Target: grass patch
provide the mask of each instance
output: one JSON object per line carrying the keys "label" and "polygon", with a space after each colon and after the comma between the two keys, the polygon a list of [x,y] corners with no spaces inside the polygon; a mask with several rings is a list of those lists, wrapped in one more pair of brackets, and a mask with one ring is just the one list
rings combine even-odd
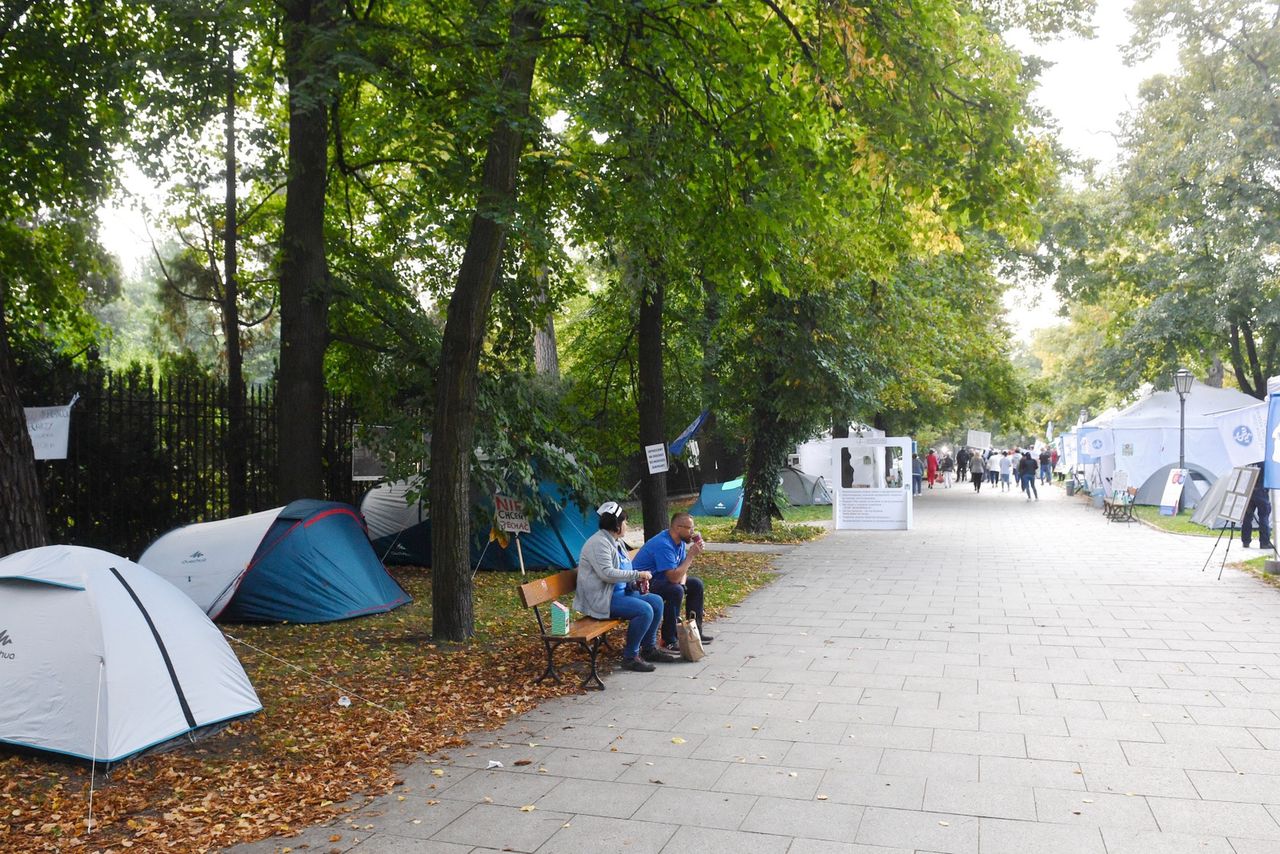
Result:
{"label": "grass patch", "polygon": [[1160,529],[1173,533],[1196,536],[1209,537],[1217,537],[1219,532],[1190,522],[1192,514],[1189,510],[1181,512],[1176,516],[1164,516],[1160,514],[1158,506],[1137,505],[1134,509],[1134,516]]}
{"label": "grass patch", "polygon": [[[578,678],[568,672],[563,685],[533,684],[545,661],[533,616],[515,599],[519,574],[481,572],[475,578],[475,639],[469,644],[435,644],[430,639],[431,575],[426,569],[394,569],[393,573],[415,602],[388,614],[322,625],[223,625],[265,708],[262,712],[192,746],[123,763],[105,777],[99,768],[94,803],[97,828],[91,837],[85,833],[89,766],[36,753],[0,751],[0,852],[19,852],[121,849],[203,851],[296,831],[337,816],[351,795],[384,793],[398,783],[395,766],[464,742],[467,733],[492,729],[549,697],[578,692]],[[706,581],[708,614],[717,615],[771,579],[770,555],[709,553],[698,559],[697,574]],[[342,688],[338,689],[296,671],[290,663]],[[337,703],[344,694],[352,701],[348,708]],[[556,660],[571,658],[566,648]]]}
{"label": "grass patch", "polygon": [[[832,505],[794,506],[782,506],[783,521],[774,520],[771,532],[764,534],[751,534],[735,531],[737,520],[729,517],[698,515],[693,517],[700,532],[711,542],[757,544],[795,544],[814,540],[825,536],[826,528],[811,523],[818,522],[830,522],[832,518]],[[642,530],[644,525],[643,514],[639,505],[633,506],[627,505],[628,523],[632,530]],[[686,511],[695,504],[696,498],[687,498],[670,502],[671,513]]]}
{"label": "grass patch", "polygon": [[1231,565],[1255,576],[1264,582],[1274,587],[1280,588],[1280,576],[1265,574],[1264,569],[1265,562],[1273,556],[1269,553]]}

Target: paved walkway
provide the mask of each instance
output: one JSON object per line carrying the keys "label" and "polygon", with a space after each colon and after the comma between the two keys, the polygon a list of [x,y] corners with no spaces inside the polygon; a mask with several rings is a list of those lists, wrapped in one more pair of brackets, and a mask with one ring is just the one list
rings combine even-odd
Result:
{"label": "paved walkway", "polygon": [[332,826],[235,850],[254,853],[292,848],[366,852],[680,852],[684,854],[902,854],[907,851],[1006,854],[1275,854],[1280,851],[1280,592],[1236,571],[1200,573],[1212,541],[1105,522],[1100,512],[1049,488],[1041,501],[958,488],[928,492],[917,502],[916,531],[837,534],[779,557],[784,576],[715,624],[713,654],[699,664],[668,664],[653,674],[614,673],[604,692],[552,701],[477,743],[407,769],[405,786]]}

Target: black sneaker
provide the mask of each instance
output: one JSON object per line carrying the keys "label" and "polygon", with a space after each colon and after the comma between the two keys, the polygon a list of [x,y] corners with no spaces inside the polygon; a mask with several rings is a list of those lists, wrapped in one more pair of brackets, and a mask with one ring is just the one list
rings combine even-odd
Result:
{"label": "black sneaker", "polygon": [[656,669],[653,664],[648,663],[638,658],[623,658],[621,662],[622,669],[638,672],[652,672]]}
{"label": "black sneaker", "polygon": [[650,647],[641,650],[641,656],[644,661],[659,663],[668,663],[681,660],[681,656],[655,647]]}
{"label": "black sneaker", "polygon": [[714,636],[703,634],[700,636],[703,643],[709,643],[714,640]]}

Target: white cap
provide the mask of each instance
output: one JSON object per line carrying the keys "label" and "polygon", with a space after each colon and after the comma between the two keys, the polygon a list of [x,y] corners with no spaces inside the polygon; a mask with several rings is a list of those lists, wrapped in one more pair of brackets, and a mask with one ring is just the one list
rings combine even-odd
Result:
{"label": "white cap", "polygon": [[618,515],[621,509],[620,505],[614,501],[606,501],[596,511],[598,515]]}

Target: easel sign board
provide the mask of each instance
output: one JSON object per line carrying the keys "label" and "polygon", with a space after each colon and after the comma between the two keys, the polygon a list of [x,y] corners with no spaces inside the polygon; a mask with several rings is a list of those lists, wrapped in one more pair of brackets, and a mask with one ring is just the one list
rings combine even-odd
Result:
{"label": "easel sign board", "polygon": [[1244,516],[1259,473],[1258,469],[1251,467],[1237,467],[1230,472],[1227,491],[1223,500],[1223,505],[1219,515],[1225,520],[1238,526],[1243,522]]}
{"label": "easel sign board", "polygon": [[893,454],[895,466],[903,469],[910,464],[911,442],[910,437],[887,437],[865,438],[851,437],[832,441],[832,466],[837,475],[833,487],[833,519],[836,530],[910,530],[913,522],[910,479],[904,476],[902,486],[889,486],[890,478],[886,468],[886,453]]}
{"label": "easel sign board", "polygon": [[1188,470],[1175,468],[1170,470],[1168,477],[1161,499],[1159,511],[1161,515],[1171,516],[1175,515],[1183,488],[1184,483]]}

